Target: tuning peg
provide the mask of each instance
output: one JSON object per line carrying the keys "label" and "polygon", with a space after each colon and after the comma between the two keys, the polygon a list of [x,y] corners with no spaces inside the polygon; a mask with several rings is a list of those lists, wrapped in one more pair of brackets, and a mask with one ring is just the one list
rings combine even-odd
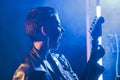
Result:
{"label": "tuning peg", "polygon": [[93,21],[92,24],[95,24],[95,21]]}
{"label": "tuning peg", "polygon": [[104,17],[100,16],[102,17],[99,18],[101,23],[104,23],[105,19],[104,21]]}

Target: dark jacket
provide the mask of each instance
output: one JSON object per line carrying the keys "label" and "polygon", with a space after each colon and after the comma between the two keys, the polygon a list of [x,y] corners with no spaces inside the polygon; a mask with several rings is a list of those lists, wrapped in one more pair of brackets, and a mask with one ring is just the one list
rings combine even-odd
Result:
{"label": "dark jacket", "polygon": [[78,78],[74,72],[73,72],[71,67],[68,61],[65,57],[65,56],[61,54],[49,53],[48,52],[47,58],[46,60],[42,60],[37,50],[33,47],[30,51],[28,55],[26,57],[24,61],[23,61],[15,72],[13,78],[13,80],[78,80]]}

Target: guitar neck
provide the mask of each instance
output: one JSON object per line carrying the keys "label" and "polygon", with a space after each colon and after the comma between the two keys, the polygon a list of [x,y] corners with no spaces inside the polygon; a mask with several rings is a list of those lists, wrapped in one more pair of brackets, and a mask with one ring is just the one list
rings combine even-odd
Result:
{"label": "guitar neck", "polygon": [[[100,0],[96,0],[96,16],[97,16],[97,18],[100,18],[101,17],[101,5],[100,5]],[[98,37],[98,45],[102,45],[102,32],[101,32],[101,36]],[[101,31],[102,31],[102,30]]]}
{"label": "guitar neck", "polygon": [[98,19],[101,15],[101,11],[100,0],[96,0],[96,15]]}

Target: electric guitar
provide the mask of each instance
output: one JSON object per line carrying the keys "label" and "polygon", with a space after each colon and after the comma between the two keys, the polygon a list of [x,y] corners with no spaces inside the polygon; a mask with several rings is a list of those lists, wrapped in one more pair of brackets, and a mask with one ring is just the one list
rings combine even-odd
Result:
{"label": "electric guitar", "polygon": [[92,42],[91,54],[90,58],[88,62],[87,69],[87,79],[85,80],[98,80],[99,76],[103,73],[104,69],[105,68],[97,63],[99,59],[103,57],[105,53],[105,52],[101,44],[101,41],[100,41],[102,34],[102,27],[101,26],[103,22],[104,24],[104,18],[102,17],[97,18],[97,16],[92,23],[92,26],[90,28],[90,32],[92,39],[91,43]]}

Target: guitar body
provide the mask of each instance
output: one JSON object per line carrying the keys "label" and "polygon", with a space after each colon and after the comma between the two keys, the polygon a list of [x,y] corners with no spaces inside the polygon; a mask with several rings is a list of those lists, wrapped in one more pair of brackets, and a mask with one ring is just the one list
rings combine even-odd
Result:
{"label": "guitar body", "polygon": [[89,68],[88,73],[87,80],[98,80],[99,76],[103,73],[104,69],[104,67],[99,65],[97,62],[96,64],[87,66],[89,67],[88,70]]}

